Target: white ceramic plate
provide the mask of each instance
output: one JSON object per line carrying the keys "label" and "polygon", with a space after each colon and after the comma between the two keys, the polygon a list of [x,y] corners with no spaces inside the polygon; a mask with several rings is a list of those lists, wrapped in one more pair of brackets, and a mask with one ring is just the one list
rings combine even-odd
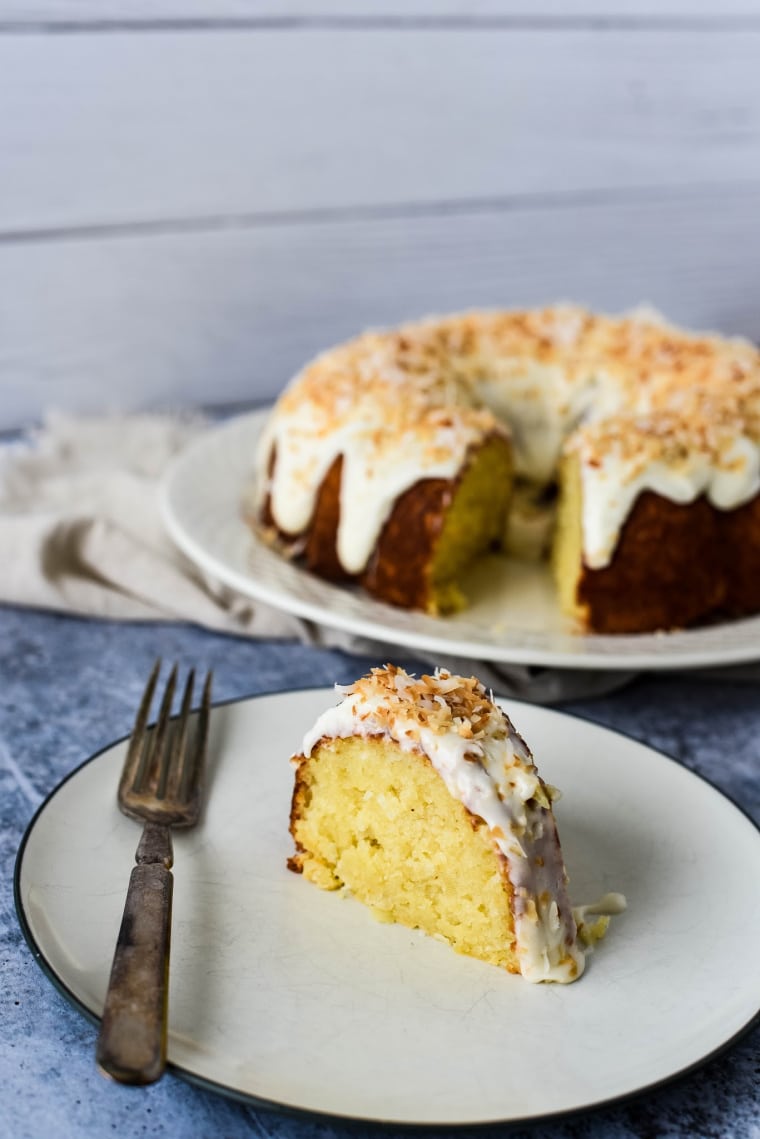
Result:
{"label": "white ceramic plate", "polygon": [[[537,754],[543,776],[564,790],[556,812],[576,904],[615,889],[628,895],[628,911],[616,918],[581,981],[569,986],[535,986],[486,964],[456,955],[447,946],[402,927],[377,923],[360,903],[314,887],[284,868],[291,846],[287,828],[293,774],[286,759],[333,695],[321,690],[266,696],[215,708],[212,717],[210,795],[204,819],[194,832],[176,834],[174,927],[172,937],[169,1058],[179,1074],[240,1098],[300,1110],[368,1120],[441,1125],[543,1118],[600,1104],[658,1084],[701,1063],[749,1027],[760,1007],[760,908],[748,904],[747,884],[760,879],[760,831],[718,791],[667,757],[608,730],[542,708],[505,703]],[[138,829],[115,808],[115,788],[126,745],[121,742],[92,758],[58,787],[33,820],[19,854],[16,876],[17,907],[27,938],[46,972],[82,1011],[100,1014]]]}
{"label": "white ceramic plate", "polygon": [[179,547],[208,574],[237,591],[288,612],[334,628],[423,651],[484,660],[593,669],[628,668],[666,669],[741,662],[760,658],[760,617],[681,632],[617,636],[583,635],[573,631],[571,623],[561,614],[548,567],[495,556],[484,559],[464,583],[472,606],[460,614],[441,619],[384,605],[353,588],[329,584],[286,561],[255,537],[243,521],[242,500],[251,479],[256,441],[267,412],[259,412],[235,419],[199,438],[172,466],[164,486],[163,511],[168,530]]}

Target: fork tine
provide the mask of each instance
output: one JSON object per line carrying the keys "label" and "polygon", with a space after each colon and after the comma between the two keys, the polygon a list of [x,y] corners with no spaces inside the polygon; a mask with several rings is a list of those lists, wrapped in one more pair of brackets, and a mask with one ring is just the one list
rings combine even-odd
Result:
{"label": "fork tine", "polygon": [[182,771],[179,794],[182,801],[187,803],[191,798],[196,798],[200,791],[200,787],[207,750],[208,728],[210,713],[213,671],[209,670],[206,677],[199,712],[195,748],[187,751]]}
{"label": "fork tine", "polygon": [[157,794],[156,798],[162,798],[165,793],[170,748],[168,747],[169,721],[174,694],[176,686],[178,667],[176,663],[173,667],[166,685],[152,739],[152,754],[149,766],[151,770],[157,772],[157,781],[158,787],[163,787],[162,793]]}
{"label": "fork tine", "polygon": [[140,703],[130,738],[124,768],[125,774],[133,770],[133,766],[137,764],[132,783],[133,790],[137,790],[144,778],[147,761],[148,750],[146,746],[146,726],[155,689],[161,666],[160,656],[155,662]]}
{"label": "fork tine", "polygon": [[175,791],[181,764],[184,770],[184,758],[186,753],[190,711],[195,680],[195,670],[191,669],[187,679],[183,695],[180,713],[172,734],[171,753],[167,763],[163,765],[157,793],[157,797],[161,799],[165,796],[169,773],[172,772],[172,785]]}

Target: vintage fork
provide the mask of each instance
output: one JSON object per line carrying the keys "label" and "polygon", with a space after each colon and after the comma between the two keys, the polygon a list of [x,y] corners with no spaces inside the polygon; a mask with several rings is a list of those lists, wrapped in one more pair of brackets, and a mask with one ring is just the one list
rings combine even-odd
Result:
{"label": "vintage fork", "polygon": [[171,719],[171,709],[177,681],[176,664],[167,682],[155,727],[146,726],[161,664],[160,659],[154,666],[138,710],[118,788],[118,803],[123,813],[145,824],[136,853],[110,976],[96,1052],[96,1062],[103,1073],[122,1083],[147,1084],[160,1079],[166,1064],[168,974],[173,880],[171,869],[173,859],[171,827],[191,827],[198,820],[210,712],[212,673],[206,675],[199,715],[191,722],[191,708],[195,675],[192,669],[185,685],[179,716]]}

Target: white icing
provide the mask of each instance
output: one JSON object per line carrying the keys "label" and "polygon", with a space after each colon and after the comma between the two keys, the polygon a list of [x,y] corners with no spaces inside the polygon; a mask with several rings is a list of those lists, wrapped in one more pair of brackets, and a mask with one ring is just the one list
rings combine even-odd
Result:
{"label": "white icing", "polygon": [[[485,428],[467,415],[472,405],[485,407],[511,430],[517,475],[541,486],[554,477],[563,446],[579,425],[600,425],[623,411],[628,415],[658,415],[663,406],[688,420],[688,407],[695,394],[689,383],[677,382],[671,345],[646,356],[647,338],[655,326],[674,338],[675,347],[691,339],[645,308],[630,314],[624,323],[600,317],[587,348],[582,340],[590,314],[567,304],[532,315],[542,338],[562,353],[547,362],[526,351],[511,355],[499,341],[498,313],[482,318],[474,344],[459,344],[453,327],[447,367],[434,355],[413,358],[422,370],[402,366],[393,346],[394,333],[359,338],[360,352],[349,344],[325,354],[317,364],[345,380],[326,396],[321,392],[279,404],[263,435],[258,452],[256,485],[259,513],[268,495],[270,512],[280,532],[295,537],[304,533],[311,521],[322,480],[339,455],[343,460],[337,555],[345,570],[355,574],[364,570],[397,497],[424,477],[455,479],[470,447],[482,440]],[[642,490],[651,490],[674,502],[689,503],[703,493],[719,509],[730,510],[750,500],[760,489],[760,444],[734,427],[729,447],[719,454],[692,446],[687,461],[642,460],[645,450],[623,461],[612,447],[593,463],[582,460],[582,525],[584,562],[593,569],[609,563],[627,516]],[[743,341],[715,340],[711,399],[722,392],[730,403],[735,368],[757,381],[757,350]],[[400,333],[424,346],[446,319],[403,328]],[[623,364],[616,363],[616,349],[605,356],[605,335],[621,335]],[[408,403],[415,406],[408,423],[397,413],[391,425],[382,423],[390,407],[397,412]],[[274,478],[266,477],[273,447],[277,453]],[[420,416],[420,404],[430,397],[430,417]],[[635,363],[640,349],[644,363],[637,373]],[[387,389],[378,403],[378,381]]]}
{"label": "white icing", "polygon": [[585,407],[583,388],[569,384],[563,370],[555,366],[546,366],[519,359],[501,361],[491,376],[476,383],[476,392],[483,402],[497,417],[510,425],[515,453],[515,470],[517,474],[537,483],[544,483],[550,480],[557,465],[563,441],[570,428],[580,417]]}
{"label": "white icing", "polygon": [[[611,892],[604,895],[594,903],[573,907],[572,913],[576,924],[578,938],[584,947],[586,954],[592,952],[596,943],[605,935],[609,922],[610,917],[622,914],[627,908],[627,900],[622,893]],[[589,917],[595,917],[596,921],[588,921]]]}
{"label": "white icing", "polygon": [[589,915],[613,916],[622,914],[627,908],[627,900],[623,894],[616,892],[608,892],[595,902],[573,907],[573,914],[578,925],[584,922]]}
{"label": "white icing", "polygon": [[620,531],[636,500],[643,491],[652,491],[676,503],[690,503],[703,494],[719,510],[733,509],[752,499],[760,490],[760,446],[744,435],[733,439],[716,459],[706,452],[694,450],[670,462],[659,460],[643,464],[639,455],[622,458],[614,448],[600,457],[581,450],[582,510],[583,551],[585,564],[594,570],[608,565],[614,552]]}
{"label": "white icing", "polygon": [[[394,707],[392,716],[381,714],[385,704],[382,694],[367,695],[348,690],[340,703],[324,712],[303,740],[303,754],[308,757],[320,739],[382,735],[395,741],[405,751],[421,751],[427,755],[449,790],[472,814],[483,819],[490,829],[495,842],[505,858],[514,893],[516,950],[522,975],[531,982],[552,981],[567,983],[580,976],[584,968],[584,955],[576,940],[576,928],[565,892],[566,878],[552,813],[534,800],[542,785],[526,745],[507,718],[496,708],[482,740],[464,739],[456,730],[436,731],[418,724],[411,705],[408,715]],[[414,681],[400,670],[395,679],[397,690],[403,695],[405,685]],[[436,673],[436,680],[445,684],[447,675]]]}
{"label": "white icing", "polygon": [[420,460],[419,444],[413,433],[400,437],[398,449],[386,448],[379,453],[373,453],[360,435],[353,436],[342,452],[344,485],[362,487],[362,494],[342,495],[337,541],[337,552],[342,565],[348,572],[356,573],[364,569],[375,546],[383,525],[390,514],[397,497],[421,478],[454,478],[464,460],[466,445],[460,434],[453,429],[441,428],[436,441],[437,451],[442,456],[435,460]]}
{"label": "white icing", "polygon": [[[345,571],[359,574],[365,567],[397,497],[422,478],[454,478],[464,461],[468,446],[483,436],[483,431],[470,427],[454,414],[440,415],[442,423],[423,437],[414,427],[395,435],[393,448],[382,437],[378,440],[378,415],[374,405],[360,403],[333,423],[326,438],[321,425],[315,421],[313,405],[305,401],[286,413],[273,417],[259,447],[257,484],[260,488],[259,503],[269,490],[271,512],[281,531],[296,536],[308,526],[315,508],[317,495],[323,479],[338,456],[343,456],[340,515],[337,538],[337,554]],[[276,450],[276,473],[270,484],[262,475],[273,446]],[[345,487],[356,488],[348,494]]]}
{"label": "white icing", "polygon": [[[287,534],[296,535],[301,533],[309,523],[313,514],[317,492],[333,461],[335,448],[325,446],[314,428],[313,413],[310,405],[303,405],[285,420],[282,416],[269,421],[269,429],[262,436],[258,454],[258,462],[261,473],[256,484],[271,494],[271,509],[279,527]],[[269,483],[261,476],[268,462],[272,446],[276,447],[276,477]],[[338,448],[342,446],[342,440],[336,440]]]}

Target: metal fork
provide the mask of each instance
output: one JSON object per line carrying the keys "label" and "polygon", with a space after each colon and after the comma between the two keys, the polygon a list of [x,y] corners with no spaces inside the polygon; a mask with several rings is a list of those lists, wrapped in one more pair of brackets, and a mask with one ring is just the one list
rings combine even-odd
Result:
{"label": "metal fork", "polygon": [[160,659],[154,666],[138,710],[118,788],[118,803],[123,813],[145,824],[136,853],[110,976],[96,1052],[96,1062],[104,1074],[122,1083],[145,1084],[158,1080],[166,1067],[167,1001],[173,879],[171,871],[173,860],[171,828],[194,826],[200,813],[202,780],[207,744],[211,696],[212,672],[207,673],[198,718],[192,724],[190,715],[195,677],[194,669],[188,674],[178,718],[170,718],[177,679],[176,664],[167,682],[155,727],[148,727],[148,717],[161,666]]}

